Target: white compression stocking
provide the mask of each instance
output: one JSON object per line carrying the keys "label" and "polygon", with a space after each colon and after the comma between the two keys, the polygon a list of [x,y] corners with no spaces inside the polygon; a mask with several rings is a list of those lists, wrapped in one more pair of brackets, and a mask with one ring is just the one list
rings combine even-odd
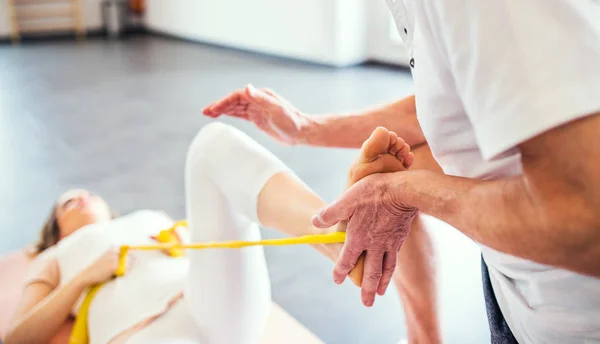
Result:
{"label": "white compression stocking", "polygon": [[[258,195],[268,180],[275,174],[288,170],[286,166],[263,147],[235,128],[216,122],[204,127],[195,138],[188,152],[186,167],[186,194],[187,216],[192,242],[232,240],[260,240],[260,233],[258,225],[257,206]],[[269,279],[262,246],[232,250],[190,250],[190,280],[185,296],[190,311],[203,337],[202,343],[217,344],[257,343],[262,335],[271,306]]]}

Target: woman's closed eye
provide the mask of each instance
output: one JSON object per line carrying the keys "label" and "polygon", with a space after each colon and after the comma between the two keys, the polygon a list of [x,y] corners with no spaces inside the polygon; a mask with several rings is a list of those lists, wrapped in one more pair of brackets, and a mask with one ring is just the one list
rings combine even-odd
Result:
{"label": "woman's closed eye", "polygon": [[70,206],[74,204],[75,199],[74,198],[70,198],[72,199],[69,199],[63,203],[62,208],[65,209],[69,208]]}

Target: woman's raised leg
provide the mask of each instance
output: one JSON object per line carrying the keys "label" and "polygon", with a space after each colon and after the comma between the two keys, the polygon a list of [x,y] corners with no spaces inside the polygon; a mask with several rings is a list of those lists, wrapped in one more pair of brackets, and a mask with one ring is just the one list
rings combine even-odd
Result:
{"label": "woman's raised leg", "polygon": [[[204,127],[194,140],[189,150],[186,167],[186,197],[188,219],[192,242],[224,240],[260,240],[259,224],[276,229],[293,237],[336,230],[316,229],[312,224],[312,216],[326,204],[276,157],[246,135],[232,127],[216,122]],[[264,327],[270,306],[270,287],[262,247],[254,247],[235,250],[190,250],[191,263],[190,282],[186,297],[189,301],[192,313],[208,343],[254,343],[259,339]],[[362,159],[373,153],[369,160],[355,166],[362,168],[350,179],[371,173],[403,168],[402,162],[389,152],[394,146],[392,142],[383,144],[372,138],[363,149]],[[316,247],[335,262],[339,254],[340,244]],[[371,152],[373,145],[381,147],[381,152]]]}
{"label": "woman's raised leg", "polygon": [[[287,170],[283,164],[262,147],[238,130],[220,123],[213,123],[204,127],[195,138],[189,149],[186,165],[186,196],[188,225],[192,242],[232,240],[260,240],[260,235],[256,213],[256,200],[264,184],[275,174]],[[262,247],[250,247],[245,249],[190,250],[190,279],[185,296],[191,313],[201,332],[204,342],[222,344],[257,343],[262,336],[271,306],[269,279]]]}

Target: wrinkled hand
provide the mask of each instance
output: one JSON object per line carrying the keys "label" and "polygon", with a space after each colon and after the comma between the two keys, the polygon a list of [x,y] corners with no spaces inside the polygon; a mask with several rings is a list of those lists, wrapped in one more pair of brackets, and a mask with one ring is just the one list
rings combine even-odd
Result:
{"label": "wrinkled hand", "polygon": [[391,280],[396,264],[397,253],[408,234],[412,220],[417,215],[417,209],[401,203],[397,200],[397,194],[399,190],[394,190],[394,177],[397,173],[369,175],[349,188],[341,198],[323,210],[313,218],[313,223],[316,227],[323,228],[330,227],[341,221],[348,220],[346,241],[334,270],[334,281],[340,285],[355,266],[362,253],[366,253],[364,272],[362,284],[362,300],[365,306],[373,306],[375,294],[383,295]]}
{"label": "wrinkled hand", "polygon": [[302,129],[309,121],[307,117],[298,110],[288,101],[271,90],[267,89],[257,89],[251,85],[247,85],[244,89],[237,90],[224,98],[211,104],[203,109],[203,114],[210,117],[215,118],[222,115],[226,115],[247,120],[252,122],[260,129],[275,139],[286,144],[298,144],[302,139]]}

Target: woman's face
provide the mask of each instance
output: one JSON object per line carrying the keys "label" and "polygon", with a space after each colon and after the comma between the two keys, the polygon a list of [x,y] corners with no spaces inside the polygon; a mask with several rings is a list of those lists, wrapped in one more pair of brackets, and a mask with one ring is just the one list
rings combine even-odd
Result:
{"label": "woman's face", "polygon": [[60,240],[82,227],[90,224],[111,219],[111,212],[106,202],[100,197],[86,190],[78,189],[74,189],[64,193],[58,198],[56,206],[56,217],[58,225],[60,229]]}

